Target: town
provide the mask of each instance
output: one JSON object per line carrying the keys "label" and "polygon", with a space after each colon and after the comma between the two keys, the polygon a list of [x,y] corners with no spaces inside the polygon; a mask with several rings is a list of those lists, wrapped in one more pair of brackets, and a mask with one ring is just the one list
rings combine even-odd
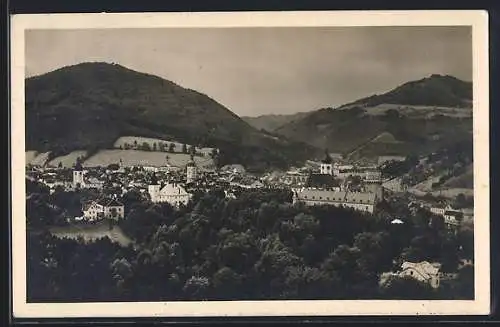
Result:
{"label": "town", "polygon": [[[78,159],[72,167],[27,165],[27,180],[43,184],[51,194],[69,192],[86,194],[80,198],[80,207],[67,210],[63,213],[65,224],[77,226],[102,224],[107,221],[112,225],[126,219],[131,210],[124,203],[123,198],[132,191],[140,195],[143,202],[154,204],[166,203],[177,209],[187,206],[196,192],[203,194],[215,190],[223,190],[226,199],[234,199],[250,190],[285,190],[291,193],[290,201],[294,204],[302,203],[307,206],[333,206],[376,215],[385,204],[403,199],[409,213],[423,210],[435,217],[440,217],[446,229],[455,234],[463,224],[473,226],[473,209],[469,206],[455,208],[452,201],[427,195],[419,197],[408,192],[408,186],[401,185],[401,176],[383,176],[388,165],[406,162],[408,158],[401,156],[380,157],[373,163],[350,162],[327,152],[321,160],[310,160],[302,167],[295,167],[285,171],[274,171],[263,174],[248,173],[243,166],[238,164],[215,167],[215,165],[196,165],[194,147],[188,162],[183,166],[174,166],[166,162],[157,166],[142,165],[130,166],[124,165],[122,160],[105,166],[87,166]],[[391,276],[409,276],[436,288],[440,286],[440,281],[456,277],[456,273],[444,273],[439,270],[441,263],[415,262],[403,261],[397,270],[381,274],[379,283],[383,283]],[[391,224],[404,224],[408,217],[393,216],[388,218]],[[472,265],[471,259],[464,259],[460,265]],[[429,219],[429,225],[435,221]]]}
{"label": "town", "polygon": [[[394,196],[407,193],[401,182],[393,183],[401,176],[384,178],[381,171],[388,162],[400,162],[407,159],[401,156],[379,157],[379,164],[365,165],[346,162],[340,159],[335,160],[327,153],[322,161],[309,160],[304,167],[296,167],[284,172],[276,171],[259,175],[246,172],[244,166],[237,164],[220,167],[208,166],[198,167],[193,158],[182,168],[167,164],[160,166],[124,166],[122,161],[105,166],[84,167],[79,161],[72,167],[54,167],[28,164],[27,179],[40,182],[49,188],[50,192],[73,191],[80,189],[91,189],[95,191],[95,197],[82,204],[81,215],[65,217],[69,221],[77,221],[94,222],[101,219],[123,219],[128,211],[120,201],[123,195],[132,190],[137,191],[153,203],[165,202],[175,207],[187,204],[195,190],[207,193],[210,189],[223,188],[227,197],[233,197],[244,189],[285,188],[293,192],[293,202],[302,202],[308,205],[330,205],[351,208],[372,213],[376,211],[379,203]],[[425,208],[432,213],[442,217],[449,228],[457,228],[461,223],[474,221],[472,207],[454,208],[451,201],[444,199],[414,196],[409,195],[408,206]]]}

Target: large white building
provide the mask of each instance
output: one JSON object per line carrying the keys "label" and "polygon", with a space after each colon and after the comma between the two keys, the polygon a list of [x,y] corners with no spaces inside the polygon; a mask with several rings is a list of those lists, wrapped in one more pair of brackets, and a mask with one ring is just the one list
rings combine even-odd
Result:
{"label": "large white building", "polygon": [[308,205],[332,205],[338,207],[343,207],[352,208],[355,210],[373,213],[376,205],[380,199],[378,197],[376,193],[372,192],[353,192],[345,191],[329,190],[305,188],[306,189],[294,190],[293,203],[302,202]]}
{"label": "large white building", "polygon": [[175,207],[182,205],[186,205],[192,197],[192,194],[188,193],[183,186],[177,183],[167,183],[166,185],[162,186],[156,183],[155,183],[148,186],[148,192],[153,203],[168,203]]}

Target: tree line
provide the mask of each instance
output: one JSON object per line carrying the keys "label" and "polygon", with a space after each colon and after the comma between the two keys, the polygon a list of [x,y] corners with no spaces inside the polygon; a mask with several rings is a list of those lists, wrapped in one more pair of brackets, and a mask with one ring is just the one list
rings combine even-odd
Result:
{"label": "tree line", "polygon": [[[123,200],[129,214],[118,224],[124,233],[134,240],[134,245],[123,248],[106,238],[90,243],[74,240],[56,238],[47,233],[31,233],[28,238],[28,298],[32,301],[150,301],[235,299],[239,300],[292,299],[370,299],[417,298],[439,299],[473,298],[473,275],[469,267],[459,268],[459,259],[473,259],[473,229],[462,228],[456,233],[450,232],[439,218],[424,210],[412,213],[403,205],[390,202],[382,203],[377,214],[362,213],[350,209],[322,206],[309,207],[299,203],[291,204],[291,193],[287,190],[263,190],[243,192],[235,199],[226,199],[222,189],[205,193],[197,192],[189,204],[176,210],[167,204],[151,204],[137,192],[126,194]],[[415,262],[427,260],[441,262],[443,271],[459,273],[457,279],[444,284],[436,290],[412,279],[397,278],[385,287],[378,285],[381,273],[397,269],[404,260]],[[402,217],[404,224],[391,224],[392,217]]]}

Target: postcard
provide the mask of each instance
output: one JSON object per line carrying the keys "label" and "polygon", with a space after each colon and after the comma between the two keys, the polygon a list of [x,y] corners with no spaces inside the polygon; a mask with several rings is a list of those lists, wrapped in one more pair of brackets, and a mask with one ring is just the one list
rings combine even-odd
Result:
{"label": "postcard", "polygon": [[11,61],[12,265],[13,313],[15,318],[328,316],[443,315],[482,315],[490,313],[488,17],[486,11],[341,11],[303,12],[36,14],[11,16]]}

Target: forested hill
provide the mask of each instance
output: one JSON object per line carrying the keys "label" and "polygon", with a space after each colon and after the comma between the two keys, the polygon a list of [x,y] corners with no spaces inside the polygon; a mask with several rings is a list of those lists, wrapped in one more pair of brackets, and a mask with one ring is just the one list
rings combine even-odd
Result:
{"label": "forested hill", "polygon": [[384,94],[376,94],[341,106],[340,108],[345,108],[353,106],[358,106],[372,107],[383,104],[400,104],[418,106],[464,107],[472,107],[472,83],[457,78],[449,75],[442,75],[434,74],[428,77],[418,80],[405,83]]}
{"label": "forested hill", "polygon": [[221,149],[221,161],[228,163],[232,161],[241,162],[247,165],[285,166],[291,162],[308,158],[314,149],[299,142],[291,142],[282,136],[269,135],[250,126],[231,111],[207,96],[196,91],[184,88],[170,81],[155,76],[137,72],[116,64],[100,63],[83,63],[76,65],[62,68],[46,74],[26,79],[26,150],[51,151],[63,153],[78,149],[97,149],[110,147],[118,137],[130,135],[168,139],[204,146],[214,146]]}
{"label": "forested hill", "polygon": [[301,119],[295,120],[277,128],[274,132],[295,140],[305,142],[320,148],[327,148],[333,152],[363,156],[425,154],[431,153],[437,149],[472,137],[472,84],[450,76],[432,75],[423,79],[406,83],[384,94],[370,96],[336,108],[325,108],[312,112]]}

